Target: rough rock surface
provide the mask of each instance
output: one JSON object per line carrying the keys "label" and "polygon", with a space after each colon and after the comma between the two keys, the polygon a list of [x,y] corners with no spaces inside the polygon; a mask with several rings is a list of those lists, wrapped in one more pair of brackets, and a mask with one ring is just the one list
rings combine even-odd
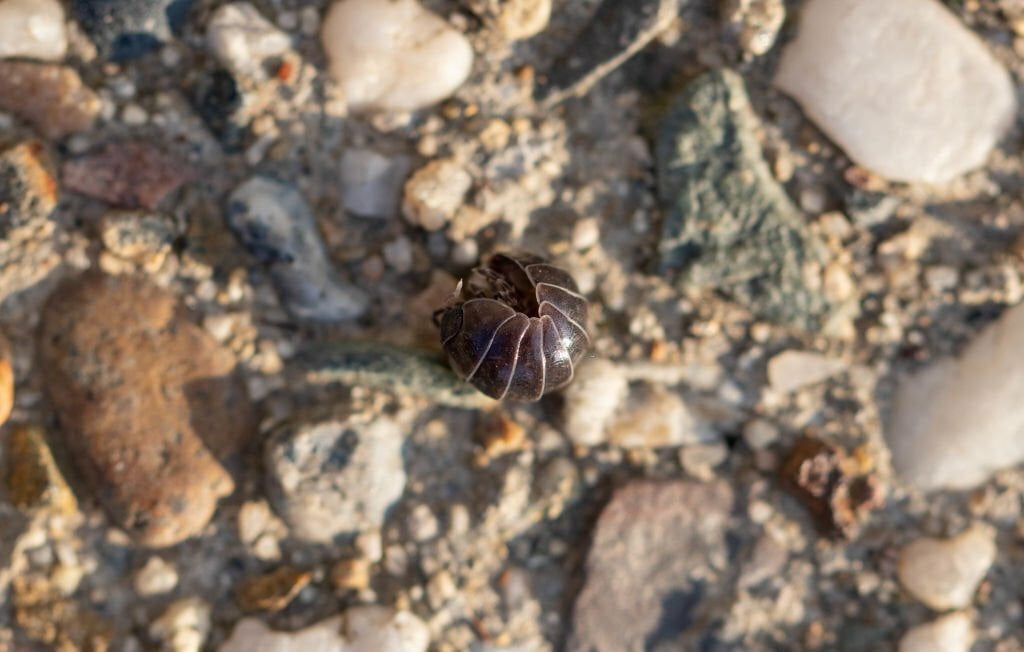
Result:
{"label": "rough rock surface", "polygon": [[[725,531],[732,505],[732,491],[726,483],[702,484],[686,482],[664,483],[637,481],[617,490],[598,520],[584,571],[586,580],[574,607],[569,650],[598,652],[655,648],[659,645],[671,645],[692,623],[702,597],[701,579],[694,574],[709,568],[721,569],[725,561]],[[661,545],[672,540],[673,546]]]}
{"label": "rough rock surface", "polygon": [[1016,99],[1009,75],[975,35],[936,0],[866,0],[851,3],[844,0],[813,0],[802,7],[798,37],[785,48],[775,83],[799,102],[809,116],[855,161],[892,180],[940,183],[981,165],[1016,115]]}
{"label": "rough rock surface", "polygon": [[246,390],[235,375],[235,358],[184,316],[173,296],[140,278],[107,276],[91,272],[66,281],[48,298],[36,339],[46,392],[60,419],[60,433],[71,458],[113,520],[145,545],[169,546],[199,533],[211,517],[219,498],[233,492],[234,482],[224,465],[233,459],[252,432],[253,418]]}
{"label": "rough rock surface", "polygon": [[358,416],[341,413],[335,414],[309,414],[297,415],[276,429],[267,441],[264,453],[268,491],[276,510],[289,525],[294,536],[314,542],[329,542],[339,535],[381,526],[388,510],[404,491],[406,479],[402,450],[406,434],[405,425],[396,419],[381,416],[369,422]]}
{"label": "rough rock surface", "polygon": [[805,282],[806,268],[822,258],[822,245],[808,231],[803,218],[769,171],[753,133],[757,123],[748,101],[742,78],[729,70],[709,72],[694,81],[676,98],[660,123],[656,148],[658,191],[665,210],[660,246],[660,271],[676,275],[678,288],[715,288],[749,309],[756,316],[814,331],[822,324],[830,308],[825,298]]}

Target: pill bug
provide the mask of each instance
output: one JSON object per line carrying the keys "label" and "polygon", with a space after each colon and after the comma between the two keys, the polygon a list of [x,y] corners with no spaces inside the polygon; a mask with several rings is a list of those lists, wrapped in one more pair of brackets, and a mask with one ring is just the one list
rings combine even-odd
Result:
{"label": "pill bug", "polygon": [[564,387],[573,379],[576,365],[590,344],[587,332],[587,303],[569,273],[532,254],[499,254],[492,255],[485,266],[474,268],[457,287],[448,304],[434,314],[439,327],[442,345],[455,372],[487,395],[497,399],[536,401],[545,393]]}

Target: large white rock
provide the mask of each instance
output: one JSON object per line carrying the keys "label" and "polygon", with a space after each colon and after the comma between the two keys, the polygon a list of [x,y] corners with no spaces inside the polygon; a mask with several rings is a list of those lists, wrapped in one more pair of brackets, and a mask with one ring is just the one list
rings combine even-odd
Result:
{"label": "large white rock", "polygon": [[332,75],[343,91],[350,110],[414,110],[434,103],[448,96],[466,80],[472,66],[473,52],[468,40],[438,16],[426,10],[415,0],[338,0],[328,11],[322,27],[321,37]]}
{"label": "large white rock", "polygon": [[930,622],[913,627],[903,636],[899,644],[899,652],[968,652],[972,646],[974,637],[970,618],[965,612],[955,612]]}
{"label": "large white rock", "polygon": [[936,0],[812,0],[803,7],[797,38],[785,48],[775,83],[799,102],[807,114],[857,162],[890,179],[940,183],[983,164],[992,147],[1015,117],[1016,105],[1010,76],[974,34]]}
{"label": "large white rock", "polygon": [[52,61],[63,59],[67,48],[67,43],[64,12],[60,3],[56,0],[0,0],[0,58],[19,57]]}
{"label": "large white rock", "polygon": [[914,376],[902,379],[896,393],[886,433],[894,467],[903,479],[924,489],[949,488],[969,488],[985,482],[995,471],[1024,462],[1024,363],[1024,303],[1007,310],[998,321],[988,327],[957,358],[938,361]]}
{"label": "large white rock", "polygon": [[901,584],[920,601],[935,610],[958,609],[969,605],[979,584],[988,571],[996,556],[996,548],[993,529],[988,525],[976,524],[951,539],[921,538],[910,543],[901,550],[897,570]]}

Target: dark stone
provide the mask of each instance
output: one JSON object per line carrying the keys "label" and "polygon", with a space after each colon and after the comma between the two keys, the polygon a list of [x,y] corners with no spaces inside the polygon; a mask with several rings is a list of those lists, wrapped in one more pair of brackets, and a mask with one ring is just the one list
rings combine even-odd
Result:
{"label": "dark stone", "polygon": [[241,90],[231,73],[223,69],[218,69],[211,72],[204,72],[193,85],[191,89],[191,99],[197,113],[227,152],[236,152],[241,150],[249,131],[248,120],[241,116],[243,101]]}
{"label": "dark stone", "polygon": [[555,64],[550,67],[538,91],[540,98],[556,102],[568,96],[583,94],[602,78],[619,67],[669,27],[689,0],[604,0],[597,8],[592,18]]}
{"label": "dark stone", "polygon": [[712,483],[635,481],[617,491],[598,519],[585,568],[586,580],[576,602],[572,619],[572,633],[566,649],[576,652],[617,652],[622,650],[677,649],[682,636],[693,633],[703,598],[710,587],[708,581],[717,577],[727,564],[725,535],[733,504],[733,492],[726,483]]}
{"label": "dark stone", "polygon": [[808,264],[822,264],[825,247],[809,233],[804,218],[769,172],[755,137],[756,119],[749,104],[742,79],[735,72],[720,70],[699,77],[674,101],[659,125],[656,153],[659,195],[665,211],[659,253],[659,271],[672,277],[683,292],[694,287],[718,290],[751,311],[756,317],[817,332],[832,310],[827,300],[804,282]]}
{"label": "dark stone", "polygon": [[193,0],[73,0],[72,9],[81,26],[96,46],[101,56],[112,61],[122,61],[140,57],[155,49],[181,29]]}

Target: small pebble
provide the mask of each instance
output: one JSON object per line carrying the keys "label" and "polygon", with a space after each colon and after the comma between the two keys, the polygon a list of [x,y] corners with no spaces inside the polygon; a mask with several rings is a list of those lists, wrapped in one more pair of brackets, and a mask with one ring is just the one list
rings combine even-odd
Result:
{"label": "small pebble", "polygon": [[265,574],[249,578],[242,582],[237,591],[237,597],[239,605],[242,609],[249,611],[255,610],[278,611],[285,608],[309,583],[312,578],[312,572],[285,565]]}
{"label": "small pebble", "polygon": [[17,425],[6,434],[6,467],[4,480],[9,501],[21,510],[48,509],[57,514],[68,515],[75,513],[78,509],[77,500],[56,462],[44,432],[40,427],[32,425]]}
{"label": "small pebble", "polygon": [[723,463],[728,458],[728,448],[724,444],[716,443],[714,444],[702,444],[686,446],[680,449],[679,456],[680,464],[685,472],[701,481],[710,481],[714,476],[714,468]]}
{"label": "small pebble", "polygon": [[262,66],[265,60],[282,54],[291,48],[291,38],[269,21],[250,2],[233,2],[219,7],[208,20],[206,38],[207,46],[218,61],[233,73],[261,80],[266,76]]}
{"label": "small pebble", "polygon": [[401,200],[402,188],[412,166],[411,160],[406,156],[386,156],[372,150],[349,148],[343,153],[340,164],[343,199],[346,210],[362,217],[375,217],[386,218],[397,214]]}
{"label": "small pebble", "polygon": [[18,61],[0,61],[0,111],[6,111],[29,123],[47,138],[57,140],[69,134],[88,130],[100,115],[101,105],[100,97],[84,84],[76,71],[72,68],[53,64]]}
{"label": "small pebble", "polygon": [[452,263],[457,266],[464,267],[474,266],[479,261],[479,247],[476,240],[471,238],[458,241],[453,246],[450,254]]}
{"label": "small pebble", "polygon": [[64,10],[59,0],[2,0],[0,4],[0,58],[24,58],[48,61],[58,61],[64,58],[67,47]]}
{"label": "small pebble", "polygon": [[198,597],[181,598],[171,604],[149,627],[149,634],[164,645],[161,649],[171,652],[200,652],[210,630],[210,605]]}
{"label": "small pebble", "polygon": [[340,560],[333,565],[330,572],[331,583],[337,588],[347,590],[361,591],[369,586],[371,574],[371,563],[366,558],[356,558]]}
{"label": "small pebble", "polygon": [[166,197],[187,181],[192,180],[192,173],[182,161],[168,153],[166,149],[146,141],[132,141],[109,142],[97,150],[64,162],[61,169],[61,179],[65,188],[124,208],[155,210]]}
{"label": "small pebble", "polygon": [[625,376],[615,364],[607,360],[598,358],[586,361],[581,367],[580,372],[574,383],[569,385],[564,394],[563,419],[567,436],[576,444],[584,446],[597,446],[606,440],[606,431],[620,405],[625,399],[628,393],[628,383]]}
{"label": "small pebble", "polygon": [[597,244],[600,238],[600,227],[597,219],[593,218],[586,218],[578,221],[574,224],[571,239],[572,244],[575,249],[581,251],[586,250]]}
{"label": "small pebble", "polygon": [[293,186],[263,176],[255,176],[237,187],[228,198],[227,221],[235,235],[253,256],[268,267],[279,297],[286,308],[297,319],[319,322],[331,322],[348,320],[361,316],[368,306],[368,298],[365,292],[344,280],[333,266],[321,237],[312,211],[301,193]]}
{"label": "small pebble", "polygon": [[428,505],[423,504],[419,504],[412,509],[407,520],[407,529],[412,539],[418,542],[424,542],[435,538],[439,532],[439,523],[437,518]]}
{"label": "small pebble", "polygon": [[391,268],[400,274],[408,273],[413,267],[413,253],[412,244],[409,239],[403,236],[396,239],[384,245],[383,250],[384,259]]}
{"label": "small pebble", "polygon": [[171,252],[175,235],[173,226],[168,219],[161,215],[141,212],[117,211],[104,215],[100,223],[100,233],[103,244],[114,255],[137,264],[150,273],[157,271]]}
{"label": "small pebble", "polygon": [[167,593],[173,590],[178,582],[178,574],[176,569],[173,565],[162,558],[154,555],[147,560],[146,564],[135,573],[133,584],[136,591],[139,595],[145,597]]}
{"label": "small pebble", "polygon": [[742,434],[745,442],[754,450],[761,450],[770,446],[778,440],[779,434],[779,428],[772,423],[764,419],[756,418],[750,421],[744,426]]}
{"label": "small pebble", "polygon": [[327,11],[321,31],[321,37],[331,75],[340,87],[351,111],[377,110],[394,111],[410,111],[434,104],[454,92],[468,76],[473,62],[473,51],[468,41],[441,18],[425,9],[415,0],[394,0],[384,3],[374,0],[338,0]]}
{"label": "small pebble", "polygon": [[974,641],[974,634],[972,625],[969,615],[963,612],[955,612],[932,621],[912,627],[901,639],[899,643],[899,652],[969,652]]}
{"label": "small pebble", "polygon": [[551,17],[552,0],[509,0],[502,3],[500,13],[498,17],[498,26],[503,35],[510,40],[519,40],[529,38],[542,32],[547,26]]}
{"label": "small pebble", "polygon": [[845,362],[827,357],[815,352],[788,350],[775,355],[769,361],[767,367],[768,381],[771,389],[781,394],[787,394],[807,386],[815,384],[827,379],[841,371],[847,366]]}
{"label": "small pebble", "polygon": [[473,185],[473,179],[461,165],[452,159],[434,160],[419,169],[405,182],[402,208],[404,216],[412,224],[429,231],[435,231],[445,226],[462,204],[465,196]]}
{"label": "small pebble", "polygon": [[786,13],[783,0],[724,0],[722,10],[722,16],[728,28],[735,36],[741,48],[750,55],[759,56],[769,51],[775,43],[779,31],[785,21]]}
{"label": "small pebble", "polygon": [[987,573],[996,556],[994,533],[991,527],[981,524],[975,524],[957,536],[947,539],[921,538],[904,547],[899,555],[898,574],[901,584],[917,599],[937,611],[963,608],[971,603],[978,585]]}

